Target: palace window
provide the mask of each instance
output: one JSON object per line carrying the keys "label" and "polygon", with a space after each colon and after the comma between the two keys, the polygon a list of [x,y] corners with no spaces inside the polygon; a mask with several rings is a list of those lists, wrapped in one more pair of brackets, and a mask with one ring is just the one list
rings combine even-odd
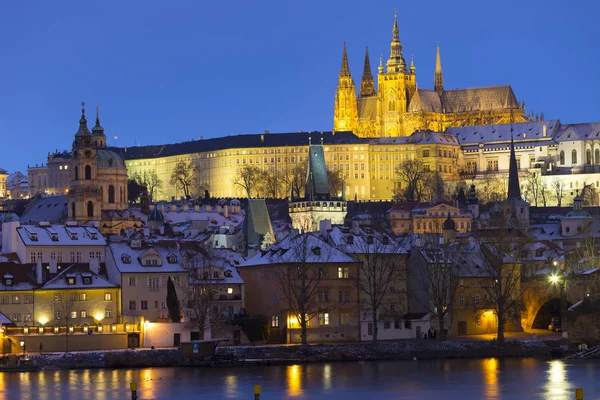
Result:
{"label": "palace window", "polygon": [[572,150],[572,164],[577,164],[577,152],[574,148],[574,150]]}
{"label": "palace window", "polygon": [[330,321],[330,314],[326,312],[322,313],[319,313],[318,316],[318,320],[319,326],[328,326]]}
{"label": "palace window", "polygon": [[115,189],[113,185],[109,185],[108,190],[108,203],[115,203]]}
{"label": "palace window", "polygon": [[85,180],[91,180],[91,166],[87,165],[85,167]]}
{"label": "palace window", "polygon": [[561,150],[559,154],[559,157],[560,165],[565,165],[565,155],[564,151]]}
{"label": "palace window", "polygon": [[347,267],[338,267],[338,278],[341,279],[345,279],[349,278],[349,268]]}
{"label": "palace window", "polygon": [[272,316],[271,319],[271,327],[279,327],[279,316]]}

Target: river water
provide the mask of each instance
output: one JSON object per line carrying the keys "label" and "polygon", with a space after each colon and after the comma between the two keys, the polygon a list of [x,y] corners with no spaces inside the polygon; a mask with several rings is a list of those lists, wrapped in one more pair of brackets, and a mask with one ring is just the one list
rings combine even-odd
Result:
{"label": "river water", "polygon": [[138,381],[138,395],[140,399],[253,399],[253,384],[263,385],[262,400],[297,399],[334,399],[351,400],[406,399],[467,400],[476,399],[575,399],[575,388],[582,387],[585,391],[585,399],[600,399],[600,361],[563,362],[558,360],[550,361],[531,359],[489,359],[477,360],[434,360],[334,363],[263,367],[213,368],[165,368],[104,370],[50,371],[30,373],[0,373],[0,398],[21,399],[130,399],[129,382]]}

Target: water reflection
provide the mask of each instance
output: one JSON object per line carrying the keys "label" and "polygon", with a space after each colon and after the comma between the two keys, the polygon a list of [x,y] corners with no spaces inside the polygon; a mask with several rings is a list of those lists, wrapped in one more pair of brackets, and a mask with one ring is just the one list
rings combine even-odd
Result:
{"label": "water reflection", "polygon": [[225,379],[225,393],[227,398],[236,398],[237,396],[238,384],[237,380],[237,376],[232,374],[233,375],[228,375]]}
{"label": "water reflection", "polygon": [[302,373],[300,365],[292,365],[287,367],[286,374],[287,381],[288,387],[288,395],[292,397],[297,397],[303,395],[302,386]]}
{"label": "water reflection", "polygon": [[485,398],[488,399],[497,399],[499,394],[498,379],[498,360],[495,358],[490,358],[482,360],[482,369],[484,376],[484,380],[485,384],[484,388]]}
{"label": "water reflection", "polygon": [[545,387],[545,399],[567,398],[568,394],[572,395],[574,392],[573,386],[567,381],[567,372],[565,363],[560,360],[555,360],[548,362],[549,369],[547,375],[547,381]]}
{"label": "water reflection", "polygon": [[331,364],[325,364],[323,367],[323,385],[324,389],[328,390],[331,389]]}

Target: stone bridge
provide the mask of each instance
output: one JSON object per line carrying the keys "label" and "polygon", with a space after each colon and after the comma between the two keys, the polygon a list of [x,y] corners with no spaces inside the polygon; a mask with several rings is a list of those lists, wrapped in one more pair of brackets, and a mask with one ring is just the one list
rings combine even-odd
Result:
{"label": "stone bridge", "polygon": [[[552,283],[548,276],[542,276],[532,281],[523,283],[526,287],[523,298],[524,308],[521,315],[521,324],[524,329],[547,329],[551,318],[560,316],[561,298],[561,288],[563,281]],[[566,303],[565,309],[583,299],[588,294],[589,280],[586,275],[567,276],[564,290],[564,294]]]}

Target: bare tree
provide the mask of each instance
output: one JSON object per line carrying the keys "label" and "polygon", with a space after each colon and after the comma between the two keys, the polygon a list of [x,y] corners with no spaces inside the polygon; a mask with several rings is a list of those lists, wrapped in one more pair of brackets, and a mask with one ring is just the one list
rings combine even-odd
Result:
{"label": "bare tree", "polygon": [[525,200],[531,203],[533,202],[535,207],[539,206],[538,205],[538,201],[540,194],[542,184],[540,176],[538,172],[529,172],[526,178]]}
{"label": "bare tree", "polygon": [[593,184],[588,184],[584,182],[582,191],[581,192],[580,197],[582,198],[584,207],[585,206],[595,206],[597,194],[597,190],[594,186]]}
{"label": "bare tree", "polygon": [[406,251],[387,235],[383,233],[375,235],[356,236],[352,245],[348,245],[353,253],[361,262],[359,266],[359,278],[361,294],[366,296],[368,307],[372,315],[373,331],[372,342],[378,342],[378,325],[381,313],[385,311],[387,305],[393,304],[394,308],[400,300],[401,289],[398,281],[405,279],[405,257],[401,257]]}
{"label": "bare tree", "polygon": [[479,287],[484,290],[488,297],[488,304],[481,304],[481,306],[491,308],[496,316],[497,320],[497,339],[499,344],[503,344],[505,324],[512,320],[516,322],[522,306],[522,299],[532,282],[536,271],[536,265],[525,265],[528,244],[532,241],[520,230],[508,228],[507,221],[496,222],[496,228],[494,232],[479,243],[479,249],[483,261],[479,268],[471,268],[472,276],[476,281]]}
{"label": "bare tree", "polygon": [[[445,331],[445,319],[452,314],[460,286],[455,283],[455,277],[461,273],[464,256],[465,245],[458,242],[446,240],[440,234],[426,234],[421,236],[421,246],[415,249],[419,254],[423,262],[419,267],[411,269],[411,275],[416,284],[411,288],[415,293],[411,296],[438,321],[439,332],[437,336],[438,340],[443,340]],[[418,292],[424,293],[424,296],[419,296]]]}
{"label": "bare tree", "polygon": [[329,170],[328,168],[327,173],[329,186],[330,194],[335,197],[340,196],[343,190],[343,175],[341,171],[335,170]]}
{"label": "bare tree", "polygon": [[215,273],[219,271],[210,261],[207,255],[202,255],[198,254],[188,261],[186,266],[190,280],[190,289],[188,297],[188,314],[190,318],[189,323],[190,327],[198,330],[202,341],[205,337],[205,331],[211,327],[211,307],[217,294],[215,288],[218,282],[215,278]]}
{"label": "bare tree", "polygon": [[308,324],[320,311],[318,299],[319,291],[322,290],[321,282],[329,277],[324,265],[329,261],[331,253],[324,250],[326,244],[310,233],[289,237],[280,243],[278,257],[279,266],[272,271],[274,280],[280,288],[288,307],[288,313],[295,316],[301,329],[302,344],[308,344],[307,335]]}
{"label": "bare tree", "polygon": [[189,198],[191,193],[191,189],[194,182],[195,172],[195,167],[193,163],[186,164],[184,161],[179,161],[175,166],[171,174],[170,179],[170,184],[175,186],[177,188],[183,190],[185,197]]}
{"label": "bare tree", "polygon": [[566,182],[563,180],[558,178],[554,178],[551,182],[551,188],[553,192],[553,194],[558,206],[561,207],[562,203],[562,200],[564,196],[564,190],[566,187]]}
{"label": "bare tree", "polygon": [[262,180],[265,191],[266,197],[273,198],[279,198],[279,192],[283,182],[282,172],[281,174],[275,166],[273,169],[265,172],[262,176]]}
{"label": "bare tree", "polygon": [[154,169],[150,171],[145,171],[141,174],[134,175],[134,179],[138,182],[139,185],[146,187],[147,190],[151,198],[154,199],[154,195],[157,191],[161,189],[163,183]]}
{"label": "bare tree", "polygon": [[77,318],[77,312],[75,309],[75,305],[78,299],[78,293],[72,293],[68,290],[62,290],[54,294],[54,298],[53,307],[55,320],[56,320],[60,323],[64,324],[65,332],[65,353],[69,353],[69,345],[70,327]]}
{"label": "bare tree", "polygon": [[287,192],[291,194],[295,198],[300,198],[304,194],[305,186],[307,175],[307,163],[298,163],[292,165],[288,172],[285,176],[285,182],[287,186]]}
{"label": "bare tree", "polygon": [[234,185],[241,187],[246,193],[248,198],[252,198],[252,193],[259,184],[260,180],[264,173],[256,165],[246,164],[237,171],[237,174],[233,181]]}
{"label": "bare tree", "polygon": [[404,200],[409,201],[422,201],[424,197],[425,186],[430,175],[429,166],[425,164],[420,160],[405,160],[396,166],[396,175],[399,179],[401,183],[401,187],[394,189],[394,201],[400,201]]}
{"label": "bare tree", "polygon": [[428,199],[432,200],[436,198],[442,198],[444,195],[444,182],[441,175],[438,171],[432,171],[428,176],[425,182],[424,191]]}

